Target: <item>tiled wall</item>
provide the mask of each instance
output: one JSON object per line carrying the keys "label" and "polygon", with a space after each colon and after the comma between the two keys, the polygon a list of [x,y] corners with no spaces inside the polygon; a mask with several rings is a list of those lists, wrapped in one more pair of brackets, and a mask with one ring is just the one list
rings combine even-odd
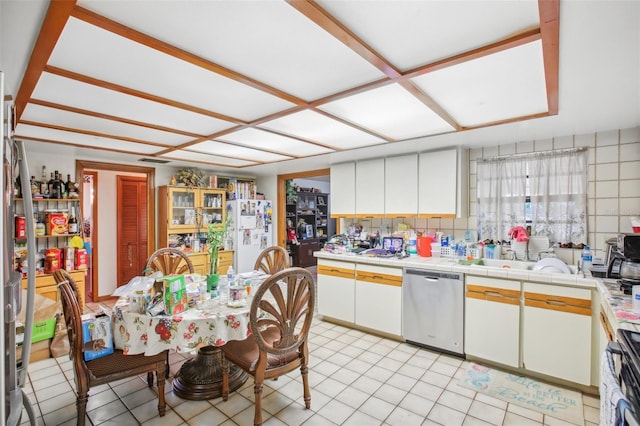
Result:
{"label": "tiled wall", "polygon": [[[469,153],[469,217],[458,219],[375,219],[360,221],[365,230],[374,231],[380,229],[382,235],[392,232],[403,222],[418,230],[437,230],[452,235],[457,239],[462,239],[467,229],[477,229],[477,220],[476,165],[477,159],[503,155],[580,147],[588,147],[588,244],[594,248],[596,256],[602,256],[606,240],[620,233],[631,232],[630,216],[640,216],[640,128],[634,128],[579,135],[556,137],[549,139],[518,142],[510,144],[471,149]],[[575,264],[580,255],[579,250],[559,250],[558,255],[568,263]]]}

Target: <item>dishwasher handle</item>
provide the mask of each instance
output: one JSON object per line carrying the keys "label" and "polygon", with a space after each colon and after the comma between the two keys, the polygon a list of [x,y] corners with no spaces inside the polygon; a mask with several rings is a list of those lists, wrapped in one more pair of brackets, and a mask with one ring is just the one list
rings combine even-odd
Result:
{"label": "dishwasher handle", "polygon": [[430,278],[430,281],[435,281],[439,279],[444,279],[461,280],[462,278],[460,274],[443,272],[437,271],[417,269],[405,268],[404,275],[409,276],[418,276],[428,278]]}

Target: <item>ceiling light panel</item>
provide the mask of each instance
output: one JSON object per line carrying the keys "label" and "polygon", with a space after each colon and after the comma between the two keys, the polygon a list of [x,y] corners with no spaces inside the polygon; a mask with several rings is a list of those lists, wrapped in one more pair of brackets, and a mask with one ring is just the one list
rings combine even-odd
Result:
{"label": "ceiling light panel", "polygon": [[222,141],[232,142],[259,149],[291,155],[296,157],[323,154],[335,151],[332,149],[280,135],[265,131],[253,128],[245,128],[245,129],[222,136],[218,139]]}
{"label": "ceiling light panel", "polygon": [[538,1],[534,0],[504,1],[378,1],[374,0],[354,1],[339,1],[319,0],[319,4],[353,31],[375,50],[401,70],[407,70],[461,53],[502,39],[516,33],[539,25]]}
{"label": "ceiling light panel", "polygon": [[386,141],[370,134],[358,130],[352,127],[313,111],[306,110],[261,124],[260,127],[273,130],[282,133],[307,140],[319,141],[338,150],[345,149],[350,149],[379,144]]}
{"label": "ceiling light panel", "polygon": [[188,2],[92,2],[80,1],[83,6],[158,38],[303,99],[312,100],[381,78],[383,74],[341,42],[320,28],[284,1],[246,2],[242,1]]}
{"label": "ceiling light panel", "polygon": [[[49,60],[49,64],[62,68],[175,101],[248,121],[286,109],[291,108],[293,104],[260,90],[256,89],[192,64],[73,18],[67,24]],[[82,57],[83,61],[78,61],[77,57]]]}
{"label": "ceiling light panel", "polygon": [[119,140],[72,132],[21,124],[17,125],[15,134],[17,139],[27,139],[32,138],[38,140],[54,141],[73,144],[82,147],[116,150],[139,154],[154,154],[162,150],[162,147],[137,143],[127,142]]}
{"label": "ceiling light panel", "polygon": [[254,165],[256,164],[256,162],[245,160],[224,157],[185,150],[178,150],[160,156],[161,158],[172,159],[187,161],[191,161],[221,165],[232,167],[242,167]]}
{"label": "ceiling light panel", "polygon": [[413,81],[456,119],[462,126],[471,126],[544,112],[548,110],[541,43],[537,41],[514,48],[433,72],[413,79]]}
{"label": "ceiling light panel", "polygon": [[217,141],[207,141],[190,146],[188,149],[193,151],[197,151],[205,153],[244,159],[256,162],[269,162],[287,160],[293,158],[290,156],[276,154],[245,147]]}
{"label": "ceiling light panel", "polygon": [[41,77],[33,93],[32,98],[51,102],[100,113],[126,118],[136,121],[177,129],[184,131],[207,135],[233,127],[233,123],[219,119],[132,96],[69,79],[45,72]]}
{"label": "ceiling light panel", "polygon": [[140,140],[146,142],[158,143],[170,146],[174,146],[191,141],[193,137],[158,130],[101,118],[81,114],[34,104],[27,104],[21,119],[23,121],[27,121],[71,128]]}
{"label": "ceiling light panel", "polygon": [[393,84],[361,93],[320,106],[319,108],[341,118],[397,140],[446,132],[455,130],[451,126],[409,92],[399,85]]}

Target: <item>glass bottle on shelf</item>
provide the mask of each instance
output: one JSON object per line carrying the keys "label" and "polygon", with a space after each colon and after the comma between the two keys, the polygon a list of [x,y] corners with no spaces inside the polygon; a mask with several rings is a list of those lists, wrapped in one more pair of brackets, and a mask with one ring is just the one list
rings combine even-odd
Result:
{"label": "glass bottle on shelf", "polygon": [[53,194],[53,198],[59,199],[63,198],[63,192],[62,185],[60,179],[60,175],[57,169],[54,173],[54,181],[53,185],[54,189]]}
{"label": "glass bottle on shelf", "polygon": [[79,232],[79,228],[77,219],[75,215],[75,207],[71,205],[70,210],[70,214],[68,222],[68,233],[71,234],[76,234]]}
{"label": "glass bottle on shelf", "polygon": [[54,173],[52,172],[50,172],[50,178],[48,182],[47,183],[48,188],[48,192],[51,198],[56,198],[53,193],[54,189]]}
{"label": "glass bottle on shelf", "polygon": [[49,196],[49,191],[47,178],[46,171],[46,167],[44,164],[42,167],[42,179],[40,182],[40,191],[41,195],[45,196]]}

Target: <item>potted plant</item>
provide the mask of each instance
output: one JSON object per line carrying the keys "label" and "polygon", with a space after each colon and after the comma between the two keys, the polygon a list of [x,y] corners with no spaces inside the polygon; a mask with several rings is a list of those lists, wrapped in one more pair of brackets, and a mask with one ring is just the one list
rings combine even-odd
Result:
{"label": "potted plant", "polygon": [[294,203],[296,202],[298,197],[297,192],[297,186],[293,184],[293,180],[289,179],[285,181],[286,187],[286,193],[287,203]]}
{"label": "potted plant", "polygon": [[219,255],[219,251],[224,248],[224,243],[227,233],[229,222],[229,217],[224,223],[212,224],[209,225],[207,236],[207,250],[209,254],[210,266],[209,274],[207,276],[207,292],[217,289],[219,278],[218,269]]}
{"label": "potted plant", "polygon": [[178,184],[183,184],[191,188],[194,187],[199,187],[204,176],[203,172],[199,169],[195,167],[187,167],[182,169],[181,169],[176,173],[175,177]]}

